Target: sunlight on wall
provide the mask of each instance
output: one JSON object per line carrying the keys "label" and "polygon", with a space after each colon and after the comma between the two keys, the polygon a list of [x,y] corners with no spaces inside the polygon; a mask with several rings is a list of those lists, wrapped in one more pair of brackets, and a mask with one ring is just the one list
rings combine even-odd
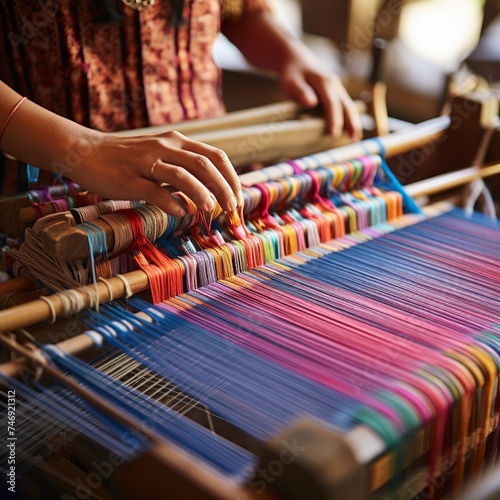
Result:
{"label": "sunlight on wall", "polygon": [[476,0],[420,0],[407,3],[402,13],[399,33],[401,39],[417,53],[426,58],[446,65],[461,60],[467,56],[477,43],[482,20],[482,4]]}

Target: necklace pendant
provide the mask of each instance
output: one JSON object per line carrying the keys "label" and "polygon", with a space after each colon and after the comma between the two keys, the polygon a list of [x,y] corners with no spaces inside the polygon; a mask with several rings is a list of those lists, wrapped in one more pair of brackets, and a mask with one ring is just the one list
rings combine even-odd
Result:
{"label": "necklace pendant", "polygon": [[127,6],[135,9],[140,11],[144,8],[150,7],[154,5],[155,4],[155,0],[122,0],[123,3]]}

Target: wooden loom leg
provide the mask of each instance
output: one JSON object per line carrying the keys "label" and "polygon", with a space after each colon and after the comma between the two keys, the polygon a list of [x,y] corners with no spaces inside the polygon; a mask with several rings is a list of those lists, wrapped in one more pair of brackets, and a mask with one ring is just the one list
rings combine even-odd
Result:
{"label": "wooden loom leg", "polygon": [[381,81],[379,81],[370,85],[369,91],[371,98],[367,105],[369,113],[374,118],[375,128],[375,135],[378,136],[389,134],[389,120],[386,103],[386,99],[387,87],[385,83]]}

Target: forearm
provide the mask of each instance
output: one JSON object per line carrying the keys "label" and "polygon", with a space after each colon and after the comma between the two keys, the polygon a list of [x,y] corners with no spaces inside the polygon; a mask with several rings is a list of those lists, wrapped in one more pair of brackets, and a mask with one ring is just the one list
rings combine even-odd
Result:
{"label": "forearm", "polygon": [[[60,172],[67,176],[71,176],[70,171],[79,167],[76,157],[78,153],[78,143],[80,139],[88,144],[99,140],[101,134],[57,115],[28,100],[24,100],[11,117],[4,131],[0,141],[0,149],[7,154],[45,170]],[[20,101],[22,97],[0,80],[0,127],[3,127],[15,105]]]}
{"label": "forearm", "polygon": [[227,21],[223,23],[222,30],[229,40],[237,46],[249,62],[261,68],[281,73],[286,65],[297,61],[306,62],[316,61],[315,55],[300,41],[292,34],[279,27],[271,12],[265,11],[251,11],[246,13],[236,22]]}

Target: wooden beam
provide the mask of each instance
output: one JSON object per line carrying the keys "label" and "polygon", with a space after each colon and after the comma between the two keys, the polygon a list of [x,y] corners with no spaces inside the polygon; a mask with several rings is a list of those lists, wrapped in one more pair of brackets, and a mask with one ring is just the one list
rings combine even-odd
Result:
{"label": "wooden beam", "polygon": [[404,186],[407,192],[411,197],[431,196],[435,194],[442,193],[455,188],[467,185],[475,180],[500,175],[500,163],[483,167],[471,167],[444,174],[420,181]]}
{"label": "wooden beam", "polygon": [[[327,151],[326,155],[336,162],[346,161],[370,154],[380,154],[380,143],[384,148],[386,157],[396,156],[410,150],[420,147],[433,141],[440,137],[450,124],[450,116],[441,116],[399,131],[380,137],[376,141],[369,139],[347,145]],[[249,186],[289,176],[294,174],[293,166],[283,163],[240,175],[241,184]]]}
{"label": "wooden beam", "polygon": [[126,137],[131,136],[152,135],[165,133],[172,130],[175,130],[185,135],[190,135],[204,133],[248,126],[265,123],[269,123],[289,120],[298,117],[304,110],[301,106],[294,101],[283,101],[285,102],[276,103],[245,110],[230,112],[223,116],[215,118],[194,120],[179,123],[154,126],[115,132],[114,135]]}

